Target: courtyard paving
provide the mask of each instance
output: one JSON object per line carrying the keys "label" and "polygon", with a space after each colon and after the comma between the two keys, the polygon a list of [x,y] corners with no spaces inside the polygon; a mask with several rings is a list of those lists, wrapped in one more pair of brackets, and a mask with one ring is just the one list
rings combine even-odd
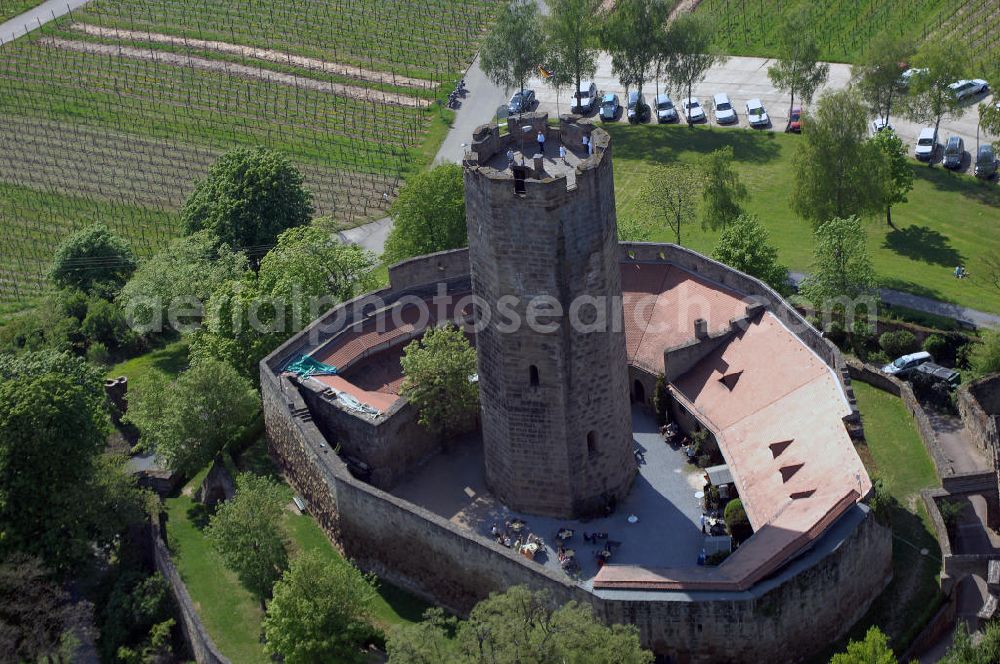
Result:
{"label": "courtyard paving", "polygon": [[[633,439],[641,459],[639,471],[630,493],[611,516],[587,520],[565,520],[527,514],[510,510],[489,493],[485,480],[482,443],[477,434],[457,442],[449,450],[437,455],[411,474],[392,490],[393,494],[423,507],[487,539],[492,539],[490,532],[494,522],[502,526],[506,520],[524,519],[528,530],[545,540],[545,554],[536,557],[537,563],[563,574],[554,549],[556,532],[562,527],[574,529],[575,534],[565,547],[573,549],[580,564],[579,582],[589,588],[598,570],[595,554],[603,548],[603,543],[594,544],[583,541],[583,532],[607,532],[609,540],[621,543],[615,547],[611,563],[663,567],[695,565],[705,539],[700,528],[701,505],[695,495],[702,487],[702,472],[687,462],[684,453],[665,444],[650,413],[637,406],[633,410]],[[631,513],[638,517],[638,523],[629,524],[627,518]]]}

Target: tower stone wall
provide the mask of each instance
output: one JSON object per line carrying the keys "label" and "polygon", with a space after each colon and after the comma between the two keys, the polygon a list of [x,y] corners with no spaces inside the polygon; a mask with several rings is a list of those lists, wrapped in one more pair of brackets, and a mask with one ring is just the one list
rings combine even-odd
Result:
{"label": "tower stone wall", "polygon": [[[631,430],[627,361],[621,307],[621,290],[610,143],[607,133],[564,116],[559,127],[547,128],[546,157],[557,155],[560,142],[582,159],[570,168],[554,159],[545,162],[546,173],[529,168],[523,181],[516,182],[505,155],[508,148],[518,149],[516,133],[500,136],[496,127],[481,127],[464,166],[472,290],[479,299],[481,322],[477,343],[486,477],[491,489],[509,506],[526,512],[569,517],[604,511],[626,495],[636,470]],[[595,147],[590,157],[579,139],[588,134]]]}

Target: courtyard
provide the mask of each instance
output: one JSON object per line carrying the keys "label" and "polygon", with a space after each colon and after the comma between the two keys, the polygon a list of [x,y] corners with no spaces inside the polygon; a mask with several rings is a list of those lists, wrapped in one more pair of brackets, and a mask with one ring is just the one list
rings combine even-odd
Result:
{"label": "courtyard", "polygon": [[[481,438],[476,434],[460,439],[405,478],[392,490],[393,494],[420,506],[490,540],[494,524],[502,529],[506,522],[524,521],[524,537],[529,533],[542,538],[545,548],[533,558],[537,563],[563,575],[557,553],[557,533],[564,528],[574,533],[562,546],[572,551],[579,566],[578,581],[589,589],[598,570],[597,555],[611,542],[611,563],[655,567],[682,567],[696,565],[705,540],[700,527],[701,501],[696,494],[702,490],[704,472],[688,462],[684,452],[664,443],[652,414],[640,406],[632,405],[633,440],[639,461],[639,472],[628,495],[610,516],[585,520],[567,520],[527,514],[508,509],[494,497],[486,486]],[[607,533],[607,540],[585,541],[584,533]],[[629,522],[630,514],[638,518],[634,524]]]}

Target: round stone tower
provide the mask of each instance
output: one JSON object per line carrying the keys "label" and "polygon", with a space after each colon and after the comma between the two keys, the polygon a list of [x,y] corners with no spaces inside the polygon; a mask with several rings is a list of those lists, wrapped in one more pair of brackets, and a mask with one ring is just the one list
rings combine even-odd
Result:
{"label": "round stone tower", "polygon": [[[511,509],[565,518],[604,513],[626,495],[636,471],[631,425],[610,140],[607,132],[563,115],[558,127],[549,125],[546,113],[532,113],[508,120],[509,132],[502,137],[495,125],[479,127],[463,163],[472,282],[480,317],[477,345],[486,477],[492,491]],[[538,132],[544,133],[544,156],[539,153]]]}

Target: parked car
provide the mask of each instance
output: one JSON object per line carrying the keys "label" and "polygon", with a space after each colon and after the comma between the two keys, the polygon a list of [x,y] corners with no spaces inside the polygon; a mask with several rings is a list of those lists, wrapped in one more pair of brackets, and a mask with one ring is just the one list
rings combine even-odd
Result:
{"label": "parked car", "polygon": [[960,373],[954,369],[950,369],[934,363],[931,360],[916,367],[915,372],[923,375],[927,377],[933,382],[938,382],[943,383],[951,389],[955,388],[960,384],[961,378]]}
{"label": "parked car", "polygon": [[649,121],[650,117],[650,107],[645,101],[644,96],[635,91],[631,91],[628,95],[626,108],[627,114],[627,118],[630,123],[644,123]]}
{"label": "parked car", "polygon": [[934,128],[923,128],[919,134],[915,149],[915,155],[916,159],[924,161],[932,161],[937,142],[937,135]]}
{"label": "parked car", "polygon": [[873,135],[887,129],[891,131],[895,131],[886,118],[880,117],[871,121],[870,128]]}
{"label": "parked car", "polygon": [[736,113],[732,106],[727,94],[723,93],[718,93],[713,97],[714,112],[716,120],[719,124],[732,124],[738,122],[738,118]]}
{"label": "parked car", "polygon": [[904,355],[898,358],[891,363],[882,367],[882,371],[887,374],[900,378],[904,378],[922,364],[934,361],[929,353],[925,351],[921,351],[912,354]]}
{"label": "parked car", "polygon": [[600,116],[601,120],[607,122],[616,120],[621,107],[620,105],[619,98],[616,94],[608,93],[603,96],[601,101],[600,112]]}
{"label": "parked car", "polygon": [[904,87],[908,87],[913,77],[927,72],[928,68],[910,68],[901,73],[900,80]]}
{"label": "parked car", "polygon": [[802,107],[792,107],[787,130],[796,133],[801,133],[802,127]]}
{"label": "parked car", "polygon": [[988,90],[988,83],[982,79],[974,79],[972,80],[961,80],[951,84],[949,86],[956,98],[960,101],[968,97],[984,93]]}
{"label": "parked car", "polygon": [[697,98],[685,98],[682,102],[682,106],[689,122],[691,123],[705,121],[706,117],[704,110]]}
{"label": "parked car", "polygon": [[770,124],[770,119],[764,107],[759,99],[751,99],[746,104],[747,119],[751,127],[768,127]]}
{"label": "parked car", "polygon": [[678,113],[672,101],[668,95],[661,94],[656,97],[656,110],[658,123],[672,122],[678,120]]}
{"label": "parked car", "polygon": [[511,113],[529,112],[535,103],[535,91],[527,89],[513,94],[508,103],[508,111]]}
{"label": "parked car", "polygon": [[[579,90],[580,92],[579,105],[574,106],[573,111],[581,113],[588,113],[593,109],[598,97],[598,93],[596,85],[591,81],[581,81]],[[574,95],[574,105],[576,97]]]}
{"label": "parked car", "polygon": [[998,163],[992,145],[984,143],[978,149],[974,172],[976,177],[984,179],[988,179],[994,176],[997,172]]}
{"label": "parked car", "polygon": [[943,166],[947,168],[954,169],[960,168],[964,159],[965,150],[963,138],[957,136],[951,136],[946,143],[943,158]]}

